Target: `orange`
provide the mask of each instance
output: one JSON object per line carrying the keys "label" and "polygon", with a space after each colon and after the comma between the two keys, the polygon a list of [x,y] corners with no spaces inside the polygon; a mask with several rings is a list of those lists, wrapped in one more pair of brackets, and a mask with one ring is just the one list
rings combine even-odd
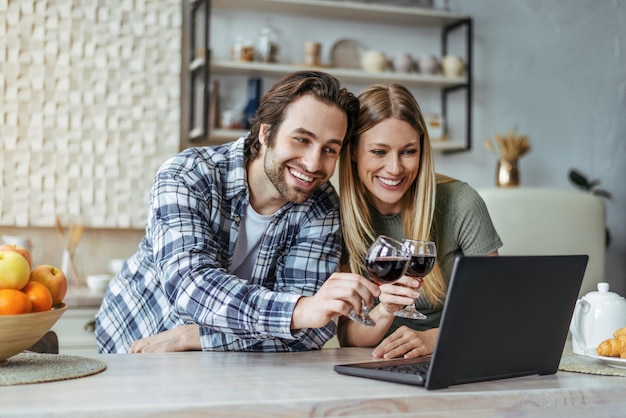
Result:
{"label": "orange", "polygon": [[28,296],[22,291],[14,289],[0,289],[0,315],[10,315],[26,313],[30,313],[32,308],[32,303]]}
{"label": "orange", "polygon": [[51,293],[47,287],[42,283],[33,281],[29,281],[26,285],[21,291],[26,294],[32,303],[32,312],[36,312],[49,311],[52,307],[53,301]]}

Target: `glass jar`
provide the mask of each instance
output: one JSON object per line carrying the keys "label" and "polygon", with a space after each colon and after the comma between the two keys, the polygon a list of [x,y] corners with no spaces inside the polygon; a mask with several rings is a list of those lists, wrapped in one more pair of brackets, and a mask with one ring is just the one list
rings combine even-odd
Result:
{"label": "glass jar", "polygon": [[265,26],[261,27],[259,31],[258,48],[257,54],[258,60],[262,62],[273,63],[278,62],[278,54],[279,50],[278,41],[278,33],[269,20],[268,20]]}
{"label": "glass jar", "polygon": [[242,61],[245,62],[249,62],[254,61],[254,47],[252,42],[238,35],[233,44],[231,52],[231,60],[238,62]]}

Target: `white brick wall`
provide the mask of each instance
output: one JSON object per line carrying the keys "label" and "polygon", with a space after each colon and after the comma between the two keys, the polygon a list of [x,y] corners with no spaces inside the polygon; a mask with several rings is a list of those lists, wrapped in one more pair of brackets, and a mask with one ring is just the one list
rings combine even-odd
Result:
{"label": "white brick wall", "polygon": [[147,199],[154,172],[162,162],[179,149],[181,9],[180,0],[0,0],[0,226],[53,226],[55,214],[67,219],[80,216],[91,228],[142,228],[145,222]]}

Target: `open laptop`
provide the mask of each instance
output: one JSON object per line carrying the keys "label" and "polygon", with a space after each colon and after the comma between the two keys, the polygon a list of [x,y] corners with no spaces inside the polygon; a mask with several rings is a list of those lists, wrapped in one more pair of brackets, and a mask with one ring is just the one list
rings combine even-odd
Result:
{"label": "open laptop", "polygon": [[[588,259],[588,255],[556,255],[552,256],[536,256],[456,257],[442,316],[437,344],[432,355],[413,359],[378,360],[361,363],[335,365],[334,370],[341,374],[422,386],[428,389],[439,389],[453,385],[538,374],[544,375],[557,373],[571,318],[582,282]],[[422,367],[422,372],[413,372]]]}

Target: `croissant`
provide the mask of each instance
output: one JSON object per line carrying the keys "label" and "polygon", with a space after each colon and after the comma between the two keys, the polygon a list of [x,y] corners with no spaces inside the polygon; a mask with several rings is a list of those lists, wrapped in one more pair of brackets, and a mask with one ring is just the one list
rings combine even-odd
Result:
{"label": "croissant", "polygon": [[613,336],[617,339],[624,340],[622,339],[626,338],[626,327],[622,327],[624,328],[617,329],[614,333]]}
{"label": "croissant", "polygon": [[[622,341],[615,338],[611,338],[606,340],[602,341],[596,350],[598,354],[602,356],[615,357],[620,356],[622,352],[625,345]],[[626,352],[623,354],[626,355]]]}

